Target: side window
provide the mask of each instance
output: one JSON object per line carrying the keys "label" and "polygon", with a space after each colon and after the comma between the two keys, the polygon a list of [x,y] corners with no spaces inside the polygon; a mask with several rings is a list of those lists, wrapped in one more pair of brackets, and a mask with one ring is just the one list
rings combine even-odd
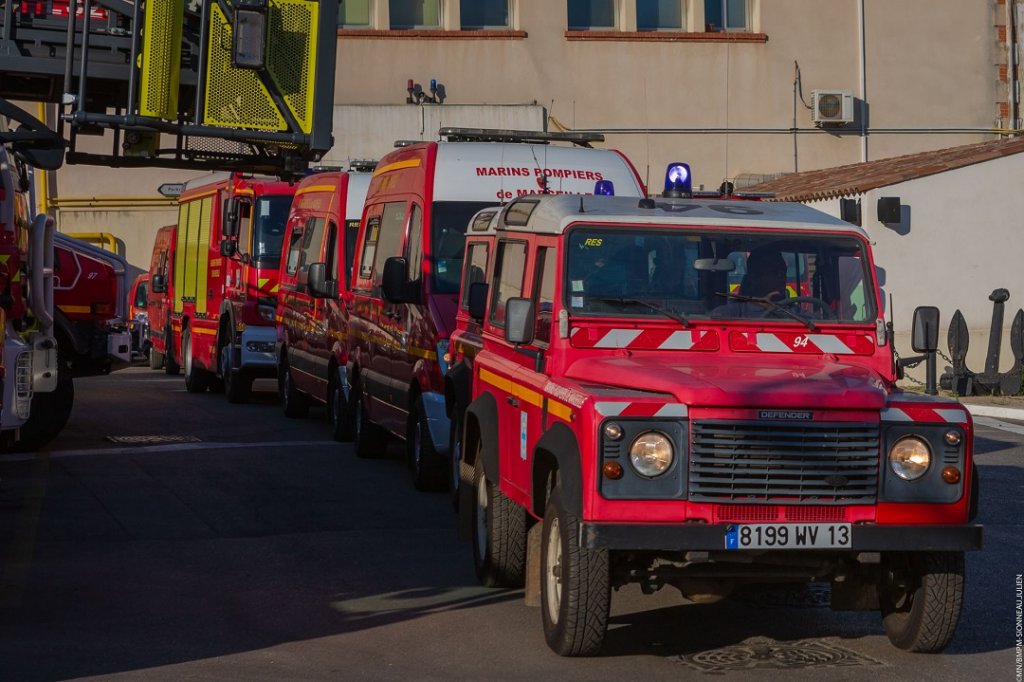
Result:
{"label": "side window", "polygon": [[368,218],[362,253],[361,255],[359,276],[361,280],[370,278],[373,273],[373,266],[380,232],[381,216],[374,216]]}
{"label": "side window", "polygon": [[707,31],[745,31],[750,30],[750,10],[748,6],[748,0],[705,0],[705,22]]}
{"label": "side window", "polygon": [[538,250],[536,270],[536,276],[534,284],[534,300],[536,312],[535,341],[546,344],[550,342],[550,332],[552,320],[555,283],[556,260],[555,251],[552,247],[543,247]]}
{"label": "side window", "polygon": [[526,257],[526,244],[522,242],[503,242],[498,245],[497,257],[494,275],[492,282],[492,298],[490,306],[490,322],[499,327],[505,326],[506,301],[512,297],[522,296]]}
{"label": "side window", "polygon": [[406,205],[405,201],[385,204],[380,223],[380,227],[373,262],[373,286],[379,286],[382,278],[384,261],[389,257],[401,255],[400,248],[405,229]]}
{"label": "side window", "polygon": [[616,5],[615,0],[568,0],[567,5],[568,15],[567,22],[570,31],[594,30],[611,30],[616,28]]}
{"label": "side window", "polygon": [[346,220],[345,225],[344,239],[345,277],[345,284],[346,290],[350,285],[354,260],[354,253],[358,237],[360,221],[356,220]]}
{"label": "side window", "polygon": [[460,26],[462,30],[496,29],[508,28],[510,24],[509,20],[510,14],[509,0],[475,0],[465,2],[460,5]]}
{"label": "side window", "polygon": [[338,27],[366,28],[370,26],[370,0],[340,0],[338,10]]}
{"label": "side window", "polygon": [[287,249],[286,274],[293,275],[297,272],[305,228],[305,226],[297,216],[294,220],[293,230],[289,238]]}
{"label": "side window", "polygon": [[239,223],[238,245],[240,253],[251,253],[252,224],[252,205],[248,199],[238,201]]}
{"label": "side window", "polygon": [[684,3],[679,0],[636,0],[636,19],[638,31],[650,31],[681,30],[684,24],[683,20],[684,14]]}
{"label": "side window", "polygon": [[306,226],[306,230],[302,243],[302,251],[299,264],[300,269],[306,268],[311,264],[320,260],[325,224],[325,219],[320,217],[310,219]]}
{"label": "side window", "polygon": [[439,28],[441,21],[440,0],[389,0],[389,21],[391,29]]}
{"label": "side window", "polygon": [[164,250],[160,252],[159,257],[157,268],[155,274],[162,275],[166,278],[167,274],[167,268],[168,252]]}
{"label": "side window", "polygon": [[469,288],[472,283],[486,281],[487,262],[489,249],[486,241],[469,244],[468,252],[465,262],[461,290],[460,306],[464,309],[468,309],[469,301]]}
{"label": "side window", "polygon": [[337,241],[337,225],[332,221],[328,224],[325,254],[326,269],[328,277],[331,281],[338,282],[338,264]]}
{"label": "side window", "polygon": [[411,211],[409,223],[409,230],[405,253],[408,264],[407,277],[408,281],[416,281],[422,277],[422,257],[423,253],[422,242],[422,211],[418,205],[414,204]]}

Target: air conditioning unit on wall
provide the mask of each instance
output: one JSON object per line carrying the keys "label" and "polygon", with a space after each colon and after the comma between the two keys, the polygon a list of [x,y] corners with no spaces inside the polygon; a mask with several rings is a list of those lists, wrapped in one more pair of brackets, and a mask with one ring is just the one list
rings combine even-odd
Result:
{"label": "air conditioning unit on wall", "polygon": [[812,91],[812,120],[816,126],[832,126],[848,124],[854,122],[854,105],[852,91],[848,90],[828,89],[817,89]]}

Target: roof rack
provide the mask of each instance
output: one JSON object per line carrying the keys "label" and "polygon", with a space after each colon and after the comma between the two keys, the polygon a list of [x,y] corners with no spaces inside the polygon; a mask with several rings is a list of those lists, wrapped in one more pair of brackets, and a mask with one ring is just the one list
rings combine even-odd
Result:
{"label": "roof rack", "polygon": [[554,142],[567,142],[578,146],[590,148],[592,142],[602,142],[606,139],[603,134],[597,133],[533,131],[472,128],[444,127],[439,130],[439,136],[450,142],[501,142],[547,144]]}

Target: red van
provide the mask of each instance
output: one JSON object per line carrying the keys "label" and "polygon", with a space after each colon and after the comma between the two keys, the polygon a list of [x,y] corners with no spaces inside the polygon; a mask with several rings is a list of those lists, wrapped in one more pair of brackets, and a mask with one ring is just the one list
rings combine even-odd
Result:
{"label": "red van", "polygon": [[300,417],[306,415],[311,400],[325,405],[335,440],[350,440],[352,429],[348,406],[350,387],[348,375],[348,328],[352,297],[350,285],[354,251],[363,205],[370,180],[370,173],[331,171],[310,175],[298,185],[287,222],[281,261],[277,316],[278,381],[282,407],[287,417]]}
{"label": "red van", "polygon": [[171,349],[173,336],[170,315],[174,298],[173,277],[169,274],[174,272],[177,237],[177,225],[167,225],[159,229],[155,237],[149,270],[150,284],[147,294],[147,310],[150,343],[149,364],[152,369],[164,368],[167,374],[176,375],[180,368]]}
{"label": "red van", "polygon": [[[353,315],[350,326],[356,453],[367,457],[384,449],[383,436],[390,433],[406,441],[408,460],[415,486],[420,490],[445,487],[450,432],[443,387],[444,359],[455,320],[467,225],[479,210],[517,197],[535,194],[593,194],[597,183],[624,196],[644,197],[643,184],[630,162],[618,151],[587,148],[602,136],[451,128],[440,131],[447,141],[416,143],[396,149],[379,161],[370,184],[360,230],[353,276]],[[574,143],[580,147],[555,145],[551,142]]]}

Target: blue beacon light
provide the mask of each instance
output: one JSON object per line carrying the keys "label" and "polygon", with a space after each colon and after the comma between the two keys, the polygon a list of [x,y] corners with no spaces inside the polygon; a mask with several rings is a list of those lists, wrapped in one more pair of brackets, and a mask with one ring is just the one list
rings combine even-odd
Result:
{"label": "blue beacon light", "polygon": [[675,162],[668,165],[666,172],[663,197],[670,198],[688,198],[692,197],[692,178],[690,168],[688,164],[679,162]]}
{"label": "blue beacon light", "polygon": [[595,195],[606,196],[614,196],[614,183],[610,180],[601,180],[596,182],[594,192]]}

